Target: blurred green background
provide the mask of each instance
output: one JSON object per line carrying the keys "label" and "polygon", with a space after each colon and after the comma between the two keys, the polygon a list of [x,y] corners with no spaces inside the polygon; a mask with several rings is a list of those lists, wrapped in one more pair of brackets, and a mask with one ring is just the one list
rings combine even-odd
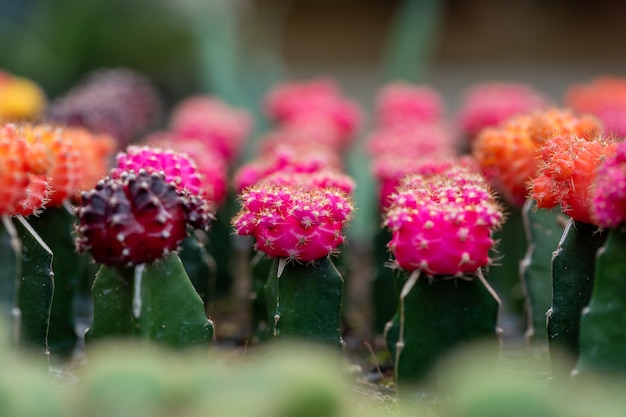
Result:
{"label": "blurred green background", "polygon": [[626,66],[626,50],[621,46],[626,33],[623,20],[626,16],[626,4],[618,0],[509,0],[242,0],[0,0],[0,68],[36,80],[52,98],[64,91],[87,71],[104,66],[128,66],[147,74],[161,90],[167,102],[198,91],[217,93],[236,105],[254,106],[267,87],[283,78],[305,78],[322,74],[336,77],[348,92],[368,106],[375,90],[383,80],[397,78],[428,82],[439,88],[448,98],[453,109],[460,90],[472,82],[496,78],[531,82],[556,96],[571,82],[605,73],[623,73]]}

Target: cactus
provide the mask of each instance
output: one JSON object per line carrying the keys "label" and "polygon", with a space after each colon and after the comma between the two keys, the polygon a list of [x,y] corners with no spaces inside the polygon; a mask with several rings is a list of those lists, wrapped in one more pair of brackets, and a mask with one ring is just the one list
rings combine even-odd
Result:
{"label": "cactus", "polygon": [[565,376],[559,374],[557,370],[563,370],[568,372],[574,367],[576,359],[579,353],[579,338],[581,313],[588,303],[591,296],[593,285],[596,253],[606,239],[606,231],[599,230],[597,226],[570,219],[564,231],[552,260],[552,304],[547,315],[547,326],[550,355],[553,365],[553,373],[555,377],[561,378]]}
{"label": "cactus", "polygon": [[497,347],[497,322],[500,300],[482,275],[481,269],[490,263],[489,252],[494,242],[492,238],[493,229],[500,225],[502,214],[482,177],[468,168],[454,167],[444,173],[430,177],[415,175],[406,177],[390,199],[390,206],[384,218],[384,224],[391,231],[392,237],[389,246],[394,258],[394,267],[406,272],[398,276],[398,311],[387,327],[386,337],[389,348],[393,355],[395,375],[399,388],[424,381],[441,357],[458,346],[482,339],[492,339]]}
{"label": "cactus", "polygon": [[265,292],[268,316],[269,331],[272,336],[280,338],[299,338],[328,344],[341,348],[343,344],[340,330],[341,312],[343,297],[343,279],[329,257],[306,264],[287,263],[286,259],[274,259],[265,288]]}
{"label": "cactus", "polygon": [[146,339],[174,347],[185,347],[210,343],[213,335],[213,324],[206,316],[202,302],[192,285],[177,254],[171,253],[162,258],[146,264],[129,267],[103,265],[96,276],[93,286],[94,314],[93,322],[85,335],[86,343],[90,345],[99,340],[114,338],[131,338]]}
{"label": "cactus", "polygon": [[528,243],[528,249],[520,267],[520,273],[525,294],[525,298],[527,318],[527,329],[525,335],[526,342],[530,345],[535,345],[547,348],[547,328],[546,315],[551,305],[552,299],[552,254],[556,249],[564,229],[564,217],[558,209],[551,209],[537,210],[535,200],[527,200],[522,211],[525,231]]}
{"label": "cactus", "polygon": [[318,341],[322,341],[341,346],[340,323],[343,288],[343,279],[328,257],[337,251],[338,246],[344,241],[343,228],[350,218],[353,210],[350,198],[341,190],[324,188],[308,188],[300,185],[261,183],[244,191],[240,198],[242,209],[231,221],[239,235],[250,235],[255,237],[255,248],[274,259],[264,290],[267,304],[269,332],[273,337],[302,337]]}
{"label": "cactus", "polygon": [[624,251],[626,247],[626,234],[622,227],[609,230],[606,242],[599,250],[595,265],[593,288],[588,306],[583,309],[580,325],[580,353],[575,373],[580,373],[595,370],[622,374],[626,373],[626,338],[623,330],[626,323],[626,311],[624,303],[626,268],[624,260]]}
{"label": "cactus", "polygon": [[624,322],[623,282],[626,268],[623,260],[624,246],[626,239],[624,229],[626,198],[624,187],[626,175],[626,143],[620,141],[614,154],[605,158],[599,167],[596,180],[592,189],[592,216],[600,227],[609,228],[606,243],[600,248],[596,259],[594,280],[590,303],[583,311],[580,327],[580,354],[576,372],[585,372],[596,369],[623,374],[626,370],[626,358],[624,354],[625,339],[622,331]]}
{"label": "cactus", "polygon": [[79,220],[77,246],[80,251],[89,250],[94,259],[102,264],[93,285],[94,309],[93,324],[86,336],[90,342],[105,337],[133,335],[163,342],[177,347],[209,342],[212,334],[212,323],[207,320],[202,301],[193,287],[177,255],[173,252],[187,235],[187,226],[203,230],[207,229],[211,215],[205,201],[185,188],[178,190],[175,184],[167,181],[163,173],[148,173],[142,170],[137,173],[121,172],[117,178],[107,177],[100,181],[94,189],[82,194],[81,205],[75,210]]}
{"label": "cactus", "polygon": [[122,68],[114,68],[95,71],[88,75],[71,89],[63,96],[56,99],[51,103],[47,116],[49,120],[65,125],[84,127],[93,133],[107,133],[114,137],[118,143],[119,149],[124,147],[157,122],[161,112],[158,94],[149,81],[141,75],[131,70]]}

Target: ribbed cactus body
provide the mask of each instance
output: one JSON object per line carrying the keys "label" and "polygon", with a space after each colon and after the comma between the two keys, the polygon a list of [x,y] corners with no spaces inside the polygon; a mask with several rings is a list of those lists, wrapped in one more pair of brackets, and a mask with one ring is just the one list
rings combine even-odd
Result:
{"label": "ribbed cactus body", "polygon": [[626,262],[624,256],[626,252],[626,233],[623,228],[609,230],[606,242],[599,250],[595,265],[593,289],[588,307],[583,310],[580,325],[580,354],[576,369],[578,373],[596,370],[612,373],[626,374],[626,333],[624,329],[626,325]]}
{"label": "ribbed cactus body", "polygon": [[3,321],[11,325],[14,340],[19,346],[24,347],[30,358],[47,360],[48,348],[47,339],[54,284],[52,270],[52,253],[48,247],[22,216],[12,220],[5,216],[0,225],[0,312]]}
{"label": "ribbed cactus body", "polygon": [[567,376],[558,374],[558,370],[570,371],[574,366],[576,358],[579,353],[579,340],[581,313],[588,303],[590,299],[593,286],[596,254],[606,239],[606,231],[599,230],[596,226],[570,219],[565,229],[552,260],[552,304],[548,313],[547,327],[550,355],[553,366],[553,377],[560,378]]}
{"label": "ribbed cactus body", "polygon": [[476,276],[468,276],[461,278],[441,275],[430,277],[414,272],[410,275],[405,273],[399,278],[400,292],[398,311],[389,325],[386,334],[387,343],[392,352],[397,382],[400,390],[425,382],[441,359],[454,350],[482,341],[486,349],[492,349],[494,366],[499,348],[497,321],[500,302],[495,293],[483,278]]}
{"label": "ribbed cactus body", "polygon": [[21,265],[16,286],[17,304],[19,311],[19,324],[18,343],[37,357],[48,357],[48,337],[54,288],[53,259],[53,253],[47,245],[23,217],[18,217],[13,221],[21,241]]}
{"label": "ribbed cactus body", "polygon": [[335,267],[331,259],[327,257],[304,264],[288,262],[284,259],[275,259],[271,268],[265,288],[265,294],[267,305],[269,329],[271,336],[279,338],[302,339],[331,345],[341,348],[343,344],[340,327],[342,302],[343,298],[343,279]]}
{"label": "ribbed cactus body", "polygon": [[29,221],[37,232],[50,247],[53,253],[53,265],[55,286],[54,299],[51,310],[48,342],[51,355],[56,358],[68,358],[73,354],[77,340],[74,303],[78,288],[88,261],[87,257],[76,252],[74,241],[74,232],[77,221],[69,206],[63,205],[55,207],[50,207],[43,211],[40,216],[30,216]]}
{"label": "ribbed cactus body", "polygon": [[211,285],[215,278],[215,262],[206,249],[206,235],[202,235],[203,232],[197,232],[197,234],[189,236],[181,241],[179,248],[179,255],[188,276],[201,299],[206,304],[215,291],[214,286]]}
{"label": "ribbed cactus body", "polygon": [[213,324],[206,316],[203,303],[193,287],[176,252],[142,267],[102,266],[95,279],[93,286],[94,315],[93,322],[86,334],[86,343],[90,345],[97,341],[124,338],[132,338],[148,340],[174,347],[184,347],[209,344],[213,336]]}
{"label": "ribbed cactus body", "polygon": [[522,215],[528,246],[526,254],[521,264],[520,273],[525,295],[527,319],[526,341],[532,345],[548,347],[546,314],[552,304],[552,256],[557,247],[563,233],[565,216],[556,208],[537,210],[535,200],[528,200],[522,211]]}

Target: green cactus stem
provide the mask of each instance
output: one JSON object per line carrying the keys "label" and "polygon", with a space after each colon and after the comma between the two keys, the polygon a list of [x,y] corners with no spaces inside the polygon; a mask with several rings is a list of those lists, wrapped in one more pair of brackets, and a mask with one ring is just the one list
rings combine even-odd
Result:
{"label": "green cactus stem", "polygon": [[372,282],[372,288],[371,295],[373,314],[373,323],[374,331],[379,334],[383,333],[386,325],[392,318],[397,310],[398,295],[396,285],[396,280],[393,273],[394,270],[388,267],[387,264],[390,260],[390,256],[387,244],[392,238],[391,233],[388,228],[381,228],[374,237],[374,259],[376,270],[376,274]]}
{"label": "green cactus stem", "polygon": [[564,232],[552,259],[552,304],[548,313],[547,330],[553,377],[561,379],[567,377],[570,370],[574,368],[579,351],[579,339],[581,312],[587,305],[590,299],[593,286],[596,253],[606,239],[606,232],[591,224],[579,222],[570,219],[565,228]]}
{"label": "green cactus stem", "polygon": [[546,314],[552,304],[552,254],[556,249],[562,235],[566,219],[558,208],[537,210],[535,200],[527,200],[522,211],[528,246],[527,252],[521,264],[520,271],[525,296],[527,319],[527,329],[525,333],[525,338],[528,346],[536,346],[548,350]]}
{"label": "green cactus stem", "polygon": [[264,288],[268,280],[268,277],[273,265],[273,259],[260,252],[256,252],[250,263],[251,269],[251,289],[250,293],[251,303],[251,315],[253,327],[259,337],[264,337],[267,330],[268,322],[267,323],[268,314],[266,298],[264,292]]}
{"label": "green cactus stem", "polygon": [[523,326],[524,299],[520,275],[520,266],[528,246],[525,238],[523,221],[520,209],[509,205],[505,205],[506,219],[502,226],[494,232],[493,239],[498,242],[494,265],[490,266],[488,280],[502,299],[502,312],[521,330]]}
{"label": "green cactus stem", "polygon": [[70,206],[66,204],[61,206],[47,208],[40,216],[29,218],[29,222],[50,248],[53,253],[53,265],[55,285],[49,326],[48,341],[51,356],[61,359],[67,359],[73,354],[78,338],[76,328],[74,302],[77,295],[80,282],[84,275],[84,270],[87,266],[88,256],[76,253],[74,239],[74,230],[76,218]]}
{"label": "green cactus stem", "polygon": [[580,326],[580,353],[576,371],[578,373],[593,370],[599,370],[604,372],[626,374],[626,306],[626,260],[624,256],[626,252],[626,230],[622,228],[610,230],[605,244],[599,249],[596,261],[593,289],[588,307],[583,310]]}
{"label": "green cactus stem", "polygon": [[198,294],[206,306],[211,298],[211,284],[210,286],[211,277],[215,275],[216,270],[215,261],[207,251],[205,246],[207,238],[203,231],[196,230],[194,235],[189,236],[180,243],[179,255],[186,272]]}
{"label": "green cactus stem", "polygon": [[395,324],[390,326],[386,335],[388,346],[392,347],[396,382],[401,393],[404,388],[425,382],[441,359],[454,350],[478,342],[483,342],[485,347],[489,346],[493,348],[494,366],[499,348],[499,338],[497,324],[500,301],[494,290],[488,285],[480,270],[472,277],[457,278],[449,276],[420,277],[419,270],[404,276],[398,302],[398,311],[394,318]]}
{"label": "green cactus stem", "polygon": [[343,296],[343,279],[330,258],[326,257],[316,261],[304,264],[293,262],[287,262],[285,258],[274,259],[265,288],[265,293],[268,311],[268,321],[270,334],[274,337],[282,338],[303,339],[328,344],[341,348],[343,344],[340,327]]}
{"label": "green cactus stem", "polygon": [[48,344],[47,340],[54,286],[52,267],[53,254],[47,245],[22,216],[18,215],[13,222],[21,241],[21,264],[19,278],[16,285],[17,303],[20,312],[19,323],[18,343],[37,356],[43,355],[47,358],[48,350]]}
{"label": "green cactus stem", "polygon": [[208,240],[205,246],[208,253],[215,262],[215,277],[212,281],[212,286],[209,290],[216,298],[226,296],[232,291],[234,280],[231,266],[233,250],[231,239],[232,232],[230,228],[229,218],[233,217],[228,214],[230,210],[227,205],[216,215],[216,219],[211,223],[211,227],[208,233]]}
{"label": "green cactus stem", "polygon": [[152,341],[173,347],[184,347],[207,344],[211,342],[213,335],[213,324],[206,316],[204,306],[185,271],[182,263],[176,253],[171,253],[165,257],[154,262],[133,267],[115,267],[101,266],[93,285],[94,316],[93,321],[85,336],[88,346],[97,341],[118,338],[132,338]]}
{"label": "green cactus stem", "polygon": [[21,242],[13,224],[8,216],[2,216],[2,221],[0,224],[0,305],[2,316],[6,322],[14,324],[15,319],[14,314],[17,306],[16,299],[16,283],[17,278],[20,273],[21,261]]}

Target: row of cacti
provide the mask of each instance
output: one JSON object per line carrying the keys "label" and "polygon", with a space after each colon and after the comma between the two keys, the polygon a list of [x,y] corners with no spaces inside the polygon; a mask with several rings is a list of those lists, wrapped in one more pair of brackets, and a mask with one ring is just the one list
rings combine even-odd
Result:
{"label": "row of cacti", "polygon": [[[393,295],[375,304],[387,322],[386,337],[399,387],[424,380],[448,351],[477,340],[490,339],[497,353],[500,292],[506,302],[510,288],[501,281],[491,251],[499,239],[504,261],[515,273],[504,278],[525,288],[529,316],[527,333],[540,343],[547,342],[555,369],[580,370],[624,362],[612,336],[622,310],[605,304],[620,305],[619,293],[605,288],[614,284],[622,262],[616,258],[622,231],[623,158],[617,141],[606,132],[619,133],[615,125],[605,126],[597,118],[548,107],[545,98],[520,85],[487,85],[471,93],[460,117],[467,141],[458,141],[444,119],[442,101],[431,88],[396,84],[381,92],[377,108],[379,125],[367,142],[380,188],[379,212],[384,228],[378,240],[391,267],[374,281],[374,290]],[[210,343],[214,326],[206,311],[211,249],[230,246],[230,237],[206,234],[217,210],[227,201],[227,180],[251,127],[248,115],[207,96],[187,100],[173,111],[168,130],[144,138],[144,146],[126,145],[156,112],[145,86],[133,90],[134,100],[121,93],[102,101],[137,110],[123,135],[90,125],[96,134],[80,128],[45,124],[8,124],[3,127],[3,221],[7,261],[2,283],[6,316],[11,317],[19,339],[38,347],[69,355],[75,344],[72,304],[81,281],[92,272],[81,252],[89,252],[99,267],[92,284],[93,316],[86,341],[124,337],[156,340],[175,347]],[[254,249],[266,255],[252,268],[262,337],[304,338],[342,346],[341,322],[344,282],[332,259],[345,241],[344,230],[353,213],[353,181],[342,172],[342,161],[361,123],[361,112],[329,78],[309,82],[285,84],[268,93],[265,110],[276,125],[260,142],[259,156],[233,174],[241,208],[231,221],[237,234],[254,237]],[[513,249],[504,243],[526,238],[519,233],[496,234],[504,219],[504,203],[510,219],[513,209],[523,215],[529,243],[521,272]],[[116,90],[105,82],[103,91],[89,85],[75,91],[77,98]],[[50,120],[63,120],[61,108],[72,102],[71,93],[50,110]],[[97,121],[115,124],[115,109],[96,108]],[[125,91],[140,84],[136,78],[124,83],[116,73],[111,83]],[[580,95],[593,103],[589,91],[571,95],[574,108]],[[80,124],[90,117],[66,117],[65,124]],[[109,172],[109,158],[117,147],[118,154]],[[563,214],[547,210],[561,204]],[[76,221],[76,247],[71,233]],[[502,201],[490,192],[489,181]],[[561,215],[571,217],[565,228]],[[547,298],[546,281],[553,293]],[[40,310],[31,309],[35,298]],[[87,112],[87,103],[76,108]],[[547,325],[540,318],[547,313]]]}

